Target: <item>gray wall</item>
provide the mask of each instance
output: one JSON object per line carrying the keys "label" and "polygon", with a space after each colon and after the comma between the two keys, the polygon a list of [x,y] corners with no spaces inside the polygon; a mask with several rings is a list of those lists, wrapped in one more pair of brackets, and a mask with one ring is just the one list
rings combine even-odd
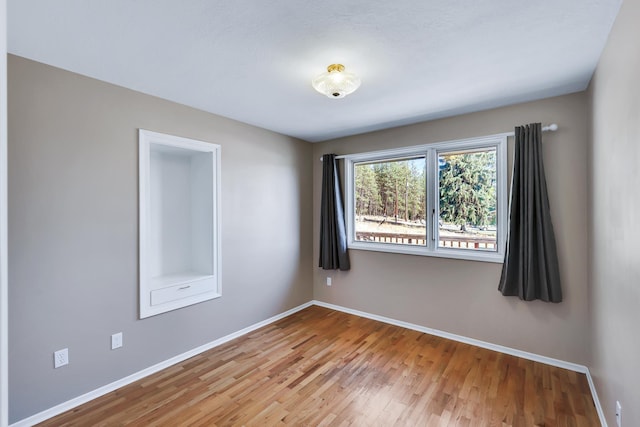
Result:
{"label": "gray wall", "polygon": [[591,251],[590,276],[591,288],[592,372],[609,426],[615,426],[615,403],[618,399],[623,407],[622,426],[640,426],[640,370],[638,366],[640,359],[640,265],[640,164],[640,50],[638,43],[640,39],[640,2],[628,0],[623,3],[589,89],[592,103],[592,144],[590,152],[591,186],[590,213],[590,243]]}
{"label": "gray wall", "polygon": [[[9,56],[9,138],[10,380],[10,417],[12,422],[46,409],[220,337],[312,300],[311,275],[311,144],[16,57]],[[222,144],[222,298],[143,320],[138,320],[137,133],[138,127]],[[54,370],[52,352],[68,346],[71,365]],[[124,331],[124,348],[110,351],[110,334]]]}
{"label": "gray wall", "polygon": [[[319,300],[526,351],[585,365],[589,363],[588,348],[587,229],[587,99],[585,93],[571,95],[340,139],[314,145],[314,229],[318,231],[321,178],[320,154],[331,153],[344,154],[407,146],[493,134],[513,130],[514,126],[534,122],[559,123],[560,131],[544,134],[543,146],[550,200],[561,266],[564,296],[563,303],[523,302],[514,297],[503,297],[497,289],[502,264],[354,250],[350,251],[352,269],[348,272],[327,273],[314,267],[314,297]],[[326,275],[333,276],[333,285],[329,288],[325,284]],[[318,250],[317,233],[314,233],[314,261]]]}

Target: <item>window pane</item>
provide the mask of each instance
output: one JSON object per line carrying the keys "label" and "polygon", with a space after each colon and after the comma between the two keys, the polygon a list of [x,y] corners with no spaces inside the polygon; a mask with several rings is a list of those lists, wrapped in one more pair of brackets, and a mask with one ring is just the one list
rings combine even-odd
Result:
{"label": "window pane", "polygon": [[426,209],[425,156],[421,157],[358,163],[354,163],[355,187],[355,240],[360,241],[426,246]]}
{"label": "window pane", "polygon": [[472,250],[491,251],[497,251],[497,207],[496,186],[497,182],[496,165],[496,148],[458,152],[438,152],[439,178],[439,247],[448,247]]}

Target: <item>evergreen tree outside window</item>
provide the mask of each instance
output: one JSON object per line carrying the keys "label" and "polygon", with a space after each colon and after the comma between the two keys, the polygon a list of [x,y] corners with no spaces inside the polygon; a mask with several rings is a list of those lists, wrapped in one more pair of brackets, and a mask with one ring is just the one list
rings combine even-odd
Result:
{"label": "evergreen tree outside window", "polygon": [[497,245],[497,201],[496,192],[497,188],[496,149],[490,148],[477,151],[455,152],[438,152],[439,176],[439,238],[438,246],[443,247],[455,245],[456,240],[448,240],[447,236],[456,237],[460,248],[475,250],[487,250],[496,251]]}
{"label": "evergreen tree outside window", "polygon": [[426,239],[426,207],[425,174],[426,158],[422,156],[411,159],[397,159],[385,161],[359,163],[355,165],[355,205],[356,209],[355,220],[355,239],[361,241],[373,241],[377,238],[382,243],[391,243],[425,245]]}

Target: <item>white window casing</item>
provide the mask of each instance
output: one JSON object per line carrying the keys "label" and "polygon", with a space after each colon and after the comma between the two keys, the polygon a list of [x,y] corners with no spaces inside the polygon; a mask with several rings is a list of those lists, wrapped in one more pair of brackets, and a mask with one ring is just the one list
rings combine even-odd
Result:
{"label": "white window casing", "polygon": [[[352,249],[449,258],[500,263],[504,261],[508,216],[507,157],[507,133],[489,136],[443,142],[348,155],[343,156],[344,162],[346,221],[348,240],[348,247]],[[392,160],[417,156],[424,156],[426,160],[426,205],[425,209],[426,219],[426,245],[413,245],[359,241],[355,239],[355,163]],[[444,152],[489,149],[496,149],[496,234],[496,250],[476,250],[460,248],[438,247],[439,183],[438,153]]]}

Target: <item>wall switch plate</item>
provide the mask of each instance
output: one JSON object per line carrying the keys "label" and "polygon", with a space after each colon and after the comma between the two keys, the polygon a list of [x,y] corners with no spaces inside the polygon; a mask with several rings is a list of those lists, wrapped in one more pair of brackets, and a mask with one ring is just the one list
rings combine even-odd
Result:
{"label": "wall switch plate", "polygon": [[616,419],[617,427],[621,427],[621,405],[619,401],[616,401]]}
{"label": "wall switch plate", "polygon": [[54,352],[54,368],[59,368],[63,366],[68,365],[69,361],[68,351],[68,347],[64,349]]}
{"label": "wall switch plate", "polygon": [[121,332],[114,334],[111,335],[111,349],[113,350],[119,348],[123,346],[123,334],[124,333]]}
{"label": "wall switch plate", "polygon": [[326,284],[327,286],[331,286],[332,284],[332,278],[328,276],[327,276],[326,280]]}

